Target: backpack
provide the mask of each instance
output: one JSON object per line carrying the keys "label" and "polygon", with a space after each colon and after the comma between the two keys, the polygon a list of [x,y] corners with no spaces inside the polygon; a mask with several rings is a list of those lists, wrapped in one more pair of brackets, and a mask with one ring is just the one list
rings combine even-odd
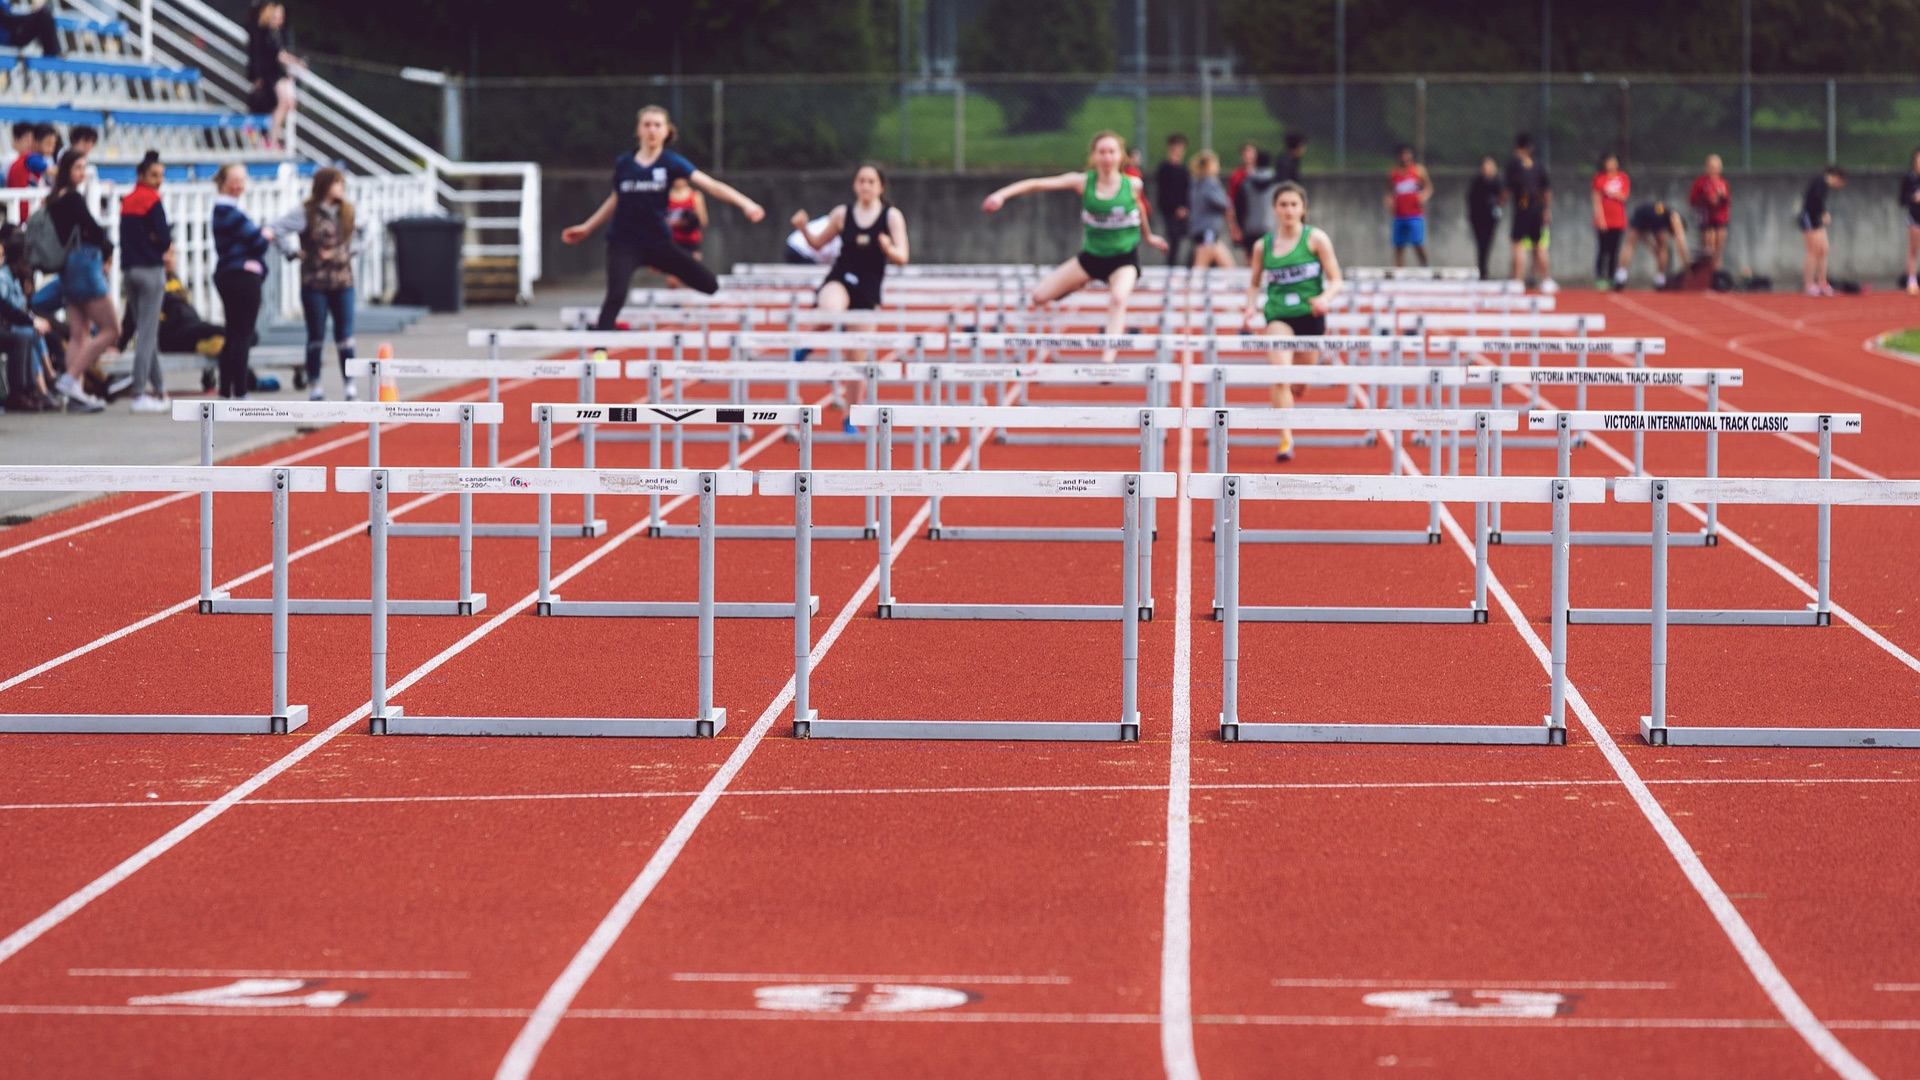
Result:
{"label": "backpack", "polygon": [[26,256],[32,269],[42,272],[57,273],[63,272],[69,248],[60,239],[47,206],[44,202],[29,218],[24,230]]}

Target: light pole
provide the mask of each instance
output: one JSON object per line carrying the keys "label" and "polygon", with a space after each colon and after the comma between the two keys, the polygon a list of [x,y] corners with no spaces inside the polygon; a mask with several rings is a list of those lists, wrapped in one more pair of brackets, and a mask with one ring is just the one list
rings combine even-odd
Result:
{"label": "light pole", "polygon": [[1541,102],[1539,147],[1541,164],[1550,168],[1551,126],[1551,0],[1542,0],[1541,43]]}
{"label": "light pole", "polygon": [[1751,126],[1752,110],[1752,41],[1751,0],[1742,0],[1742,74],[1741,97],[1741,150],[1743,171],[1750,171],[1752,166]]}
{"label": "light pole", "polygon": [[1337,170],[1345,168],[1346,160],[1346,7],[1345,0],[1335,0],[1335,162]]}
{"label": "light pole", "polygon": [[1147,89],[1146,82],[1148,70],[1147,31],[1147,13],[1146,0],[1134,0],[1134,26],[1136,71],[1137,75],[1136,96],[1136,122],[1135,145],[1144,165],[1148,133],[1147,110]]}

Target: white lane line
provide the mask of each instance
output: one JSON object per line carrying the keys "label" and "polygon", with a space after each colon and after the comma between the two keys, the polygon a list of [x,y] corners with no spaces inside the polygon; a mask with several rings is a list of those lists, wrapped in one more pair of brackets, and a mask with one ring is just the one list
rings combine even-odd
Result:
{"label": "white lane line", "polygon": [[987,975],[942,974],[938,975],[859,975],[738,973],[673,973],[668,977],[675,982],[710,983],[881,983],[939,984],[950,983],[992,985],[1070,985],[1072,980],[1067,976]]}
{"label": "white lane line", "polygon": [[[268,797],[247,800],[246,807],[318,805],[408,804],[619,800],[698,797],[700,790],[679,790],[610,792],[496,793],[402,796]],[[807,797],[864,797],[981,794],[993,795],[1142,793],[1168,791],[1167,784],[1117,784],[1109,785],[1034,785],[874,788],[779,789],[775,790],[729,789],[722,798]],[[1456,789],[1460,790],[1543,789],[1617,786],[1614,779],[1544,779],[1536,780],[1329,782],[1199,782],[1188,785],[1196,792]],[[1897,777],[1850,777],[1668,778],[1647,780],[1648,786],[1757,786],[1812,787],[1844,785],[1920,785],[1920,777]],[[0,812],[202,807],[211,800],[195,800],[145,800],[0,804]]]}
{"label": "white lane line", "polygon": [[[1183,422],[1179,439],[1178,464],[1180,487],[1177,501],[1175,613],[1167,818],[1166,866],[1164,883],[1160,999],[1160,1037],[1163,1065],[1169,1080],[1198,1080],[1199,1074],[1193,1030],[1191,976],[1191,884],[1192,880],[1191,819],[1192,668],[1193,504],[1186,484],[1192,468],[1192,430]],[[1182,411],[1191,406],[1192,381],[1182,379]]]}
{"label": "white lane line", "polygon": [[1898,992],[1920,992],[1920,983],[1877,983],[1872,986],[1875,991]]}
{"label": "white lane line", "polygon": [[[16,931],[0,941],[0,965],[137,872],[225,814],[232,807],[327,744],[371,713],[371,700],[295,748]],[[394,697],[536,602],[539,592],[534,590],[413,671],[388,690]],[[648,514],[554,577],[550,585],[556,589],[636,536],[643,534],[652,519]],[[743,463],[783,438],[778,429],[741,452],[739,460]],[[662,515],[691,501],[694,495],[682,495],[662,506]]]}
{"label": "white lane line", "polygon": [[[1594,713],[1577,686],[1569,683],[1567,698],[1583,726],[1721,928],[1752,975],[1785,1020],[1828,1066],[1847,1080],[1877,1080],[1876,1075],[1858,1059],[1819,1020],[1782,973],[1730,899]],[[1551,673],[1551,654],[1497,575],[1488,571],[1488,587],[1543,669]],[[1447,506],[1441,505],[1442,525],[1469,560],[1474,559],[1474,544]],[[1408,468],[1418,469],[1407,456]]]}
{"label": "white lane line", "polygon": [[225,978],[369,979],[380,980],[459,980],[469,978],[469,972],[459,971],[306,970],[204,969],[181,968],[69,968],[68,976],[83,977]]}
{"label": "white lane line", "polygon": [[1270,981],[1272,986],[1286,988],[1371,988],[1528,989],[1556,990],[1564,989],[1607,990],[1670,990],[1674,984],[1664,981],[1520,980],[1465,980],[1449,978],[1423,979],[1275,978]]}
{"label": "white lane line", "polygon": [[[791,675],[776,698],[769,704],[641,870],[542,997],[495,1072],[496,1080],[516,1080],[529,1076],[545,1046],[572,1003],[690,841],[696,831],[784,709],[792,702],[796,685]],[[812,662],[819,663],[879,584],[879,566],[874,568],[812,649]],[[931,503],[924,503],[893,543],[890,562],[896,561],[931,515]],[[971,455],[964,451],[951,467],[962,470]]]}
{"label": "white lane line", "polygon": [[[124,509],[8,548],[0,549],[0,560],[47,544],[92,530],[175,503],[197,497],[197,492],[182,492]],[[366,440],[369,434],[363,429],[354,434],[335,439],[293,454],[264,463],[266,468],[290,465]],[[486,396],[485,392],[477,391],[448,400],[461,401],[480,400]],[[533,380],[516,380],[502,385],[502,392],[526,385]],[[414,425],[410,422],[399,422],[382,426],[383,433]],[[576,429],[565,433],[569,438],[576,433]],[[255,451],[242,451],[242,456]]]}

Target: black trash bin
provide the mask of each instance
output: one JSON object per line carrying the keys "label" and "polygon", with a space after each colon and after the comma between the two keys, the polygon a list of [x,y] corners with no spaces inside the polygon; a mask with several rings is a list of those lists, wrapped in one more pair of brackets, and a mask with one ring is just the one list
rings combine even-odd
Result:
{"label": "black trash bin", "polygon": [[387,225],[393,237],[397,285],[394,304],[424,306],[435,312],[460,312],[464,308],[462,250],[466,225],[464,219],[453,217],[414,217],[394,220]]}

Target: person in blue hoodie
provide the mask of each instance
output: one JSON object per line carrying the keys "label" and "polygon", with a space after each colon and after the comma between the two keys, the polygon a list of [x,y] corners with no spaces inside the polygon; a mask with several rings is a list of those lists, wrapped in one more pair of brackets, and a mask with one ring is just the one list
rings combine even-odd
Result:
{"label": "person in blue hoodie", "polygon": [[160,191],[166,168],[155,151],[148,151],[138,166],[136,187],[121,201],[119,226],[120,246],[128,319],[136,345],[133,375],[132,412],[166,412],[164,379],[159,362],[159,326],[161,307],[166,291],[165,255],[173,242]]}
{"label": "person in blue hoodie", "polygon": [[212,211],[212,231],[216,257],[214,283],[225,310],[225,324],[229,329],[219,362],[219,396],[244,400],[249,389],[250,353],[262,301],[263,282],[267,272],[265,258],[273,243],[273,230],[260,228],[247,215],[238,203],[248,184],[245,166],[229,162],[215,173],[216,194]]}

